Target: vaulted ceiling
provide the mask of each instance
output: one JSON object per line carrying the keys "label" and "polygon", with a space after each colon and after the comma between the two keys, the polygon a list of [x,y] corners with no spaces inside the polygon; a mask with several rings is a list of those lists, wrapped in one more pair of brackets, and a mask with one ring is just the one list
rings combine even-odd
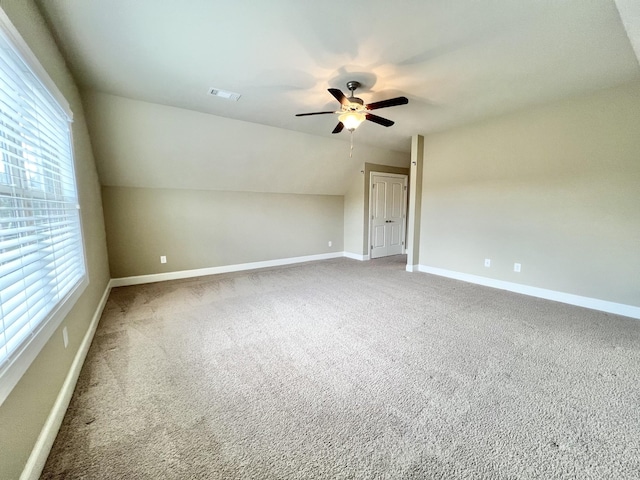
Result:
{"label": "vaulted ceiling", "polygon": [[[346,90],[346,81],[358,80],[365,86],[358,93],[367,103],[400,95],[408,96],[410,104],[375,112],[397,122],[389,129],[367,122],[357,130],[358,142],[398,151],[409,151],[411,134],[423,134],[532,105],[604,88],[640,78],[640,67],[632,44],[638,40],[637,2],[622,0],[593,0],[494,0],[490,1],[458,0],[379,0],[323,1],[277,0],[261,1],[163,0],[39,0],[39,5],[56,36],[79,85],[85,89],[328,137],[337,121],[332,115],[296,118],[294,113],[336,109],[337,103],[326,90],[330,87]],[[242,94],[239,101],[226,100],[208,95],[210,86]],[[338,137],[348,142],[348,133]]]}

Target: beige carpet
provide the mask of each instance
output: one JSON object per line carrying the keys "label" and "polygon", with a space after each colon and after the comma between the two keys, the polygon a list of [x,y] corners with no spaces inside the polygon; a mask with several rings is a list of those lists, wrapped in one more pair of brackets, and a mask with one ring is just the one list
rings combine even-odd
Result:
{"label": "beige carpet", "polygon": [[113,289],[67,414],[42,478],[133,479],[622,479],[640,478],[640,321],[404,270],[405,256],[363,262],[339,259],[271,269]]}

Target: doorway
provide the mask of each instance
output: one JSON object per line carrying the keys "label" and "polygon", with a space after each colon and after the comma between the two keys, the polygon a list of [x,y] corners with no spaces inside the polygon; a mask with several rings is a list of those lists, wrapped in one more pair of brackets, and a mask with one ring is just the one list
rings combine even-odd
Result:
{"label": "doorway", "polygon": [[369,239],[370,249],[370,258],[376,258],[405,253],[406,219],[407,191],[408,176],[403,174],[396,174],[371,172],[369,193],[370,201],[369,209],[370,217]]}

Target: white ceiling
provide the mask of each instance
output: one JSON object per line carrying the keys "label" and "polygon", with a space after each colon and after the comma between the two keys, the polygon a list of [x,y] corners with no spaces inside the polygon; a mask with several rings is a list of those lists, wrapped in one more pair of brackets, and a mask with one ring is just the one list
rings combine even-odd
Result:
{"label": "white ceiling", "polygon": [[[336,86],[346,92],[346,81],[359,80],[366,86],[358,93],[367,103],[400,95],[409,97],[409,105],[380,110],[375,113],[394,120],[397,125],[387,128],[367,122],[356,131],[358,142],[404,152],[409,151],[411,134],[424,134],[499,113],[640,79],[640,66],[629,39],[625,27],[639,22],[622,22],[614,0],[397,0],[305,1],[297,0],[241,1],[187,0],[41,0],[37,1],[54,32],[81,88],[329,137],[338,120],[328,115],[298,118],[295,113],[334,109],[339,105],[325,89]],[[208,96],[210,86],[242,93],[238,103]],[[338,137],[348,142],[347,132]]]}

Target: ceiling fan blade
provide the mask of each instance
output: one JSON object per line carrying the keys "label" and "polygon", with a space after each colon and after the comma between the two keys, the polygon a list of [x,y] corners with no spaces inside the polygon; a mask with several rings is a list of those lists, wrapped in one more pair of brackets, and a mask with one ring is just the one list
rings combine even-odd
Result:
{"label": "ceiling fan blade", "polygon": [[332,132],[332,134],[340,133],[343,129],[344,128],[344,124],[341,122],[339,122],[336,126]]}
{"label": "ceiling fan blade", "polygon": [[377,116],[369,113],[367,113],[366,115],[365,113],[366,120],[368,120],[383,126],[388,127],[392,126],[395,122],[382,117]]}
{"label": "ceiling fan blade", "polygon": [[394,106],[403,105],[408,103],[408,99],[405,97],[397,97],[390,99],[372,103],[366,105],[367,110],[372,110],[377,109]]}
{"label": "ceiling fan blade", "polygon": [[349,103],[348,99],[347,98],[340,89],[330,88],[328,90],[340,103],[342,105]]}
{"label": "ceiling fan blade", "polygon": [[334,111],[325,111],[321,112],[303,113],[298,114],[294,115],[299,117],[302,116],[321,115],[324,114],[333,114],[336,112]]}

